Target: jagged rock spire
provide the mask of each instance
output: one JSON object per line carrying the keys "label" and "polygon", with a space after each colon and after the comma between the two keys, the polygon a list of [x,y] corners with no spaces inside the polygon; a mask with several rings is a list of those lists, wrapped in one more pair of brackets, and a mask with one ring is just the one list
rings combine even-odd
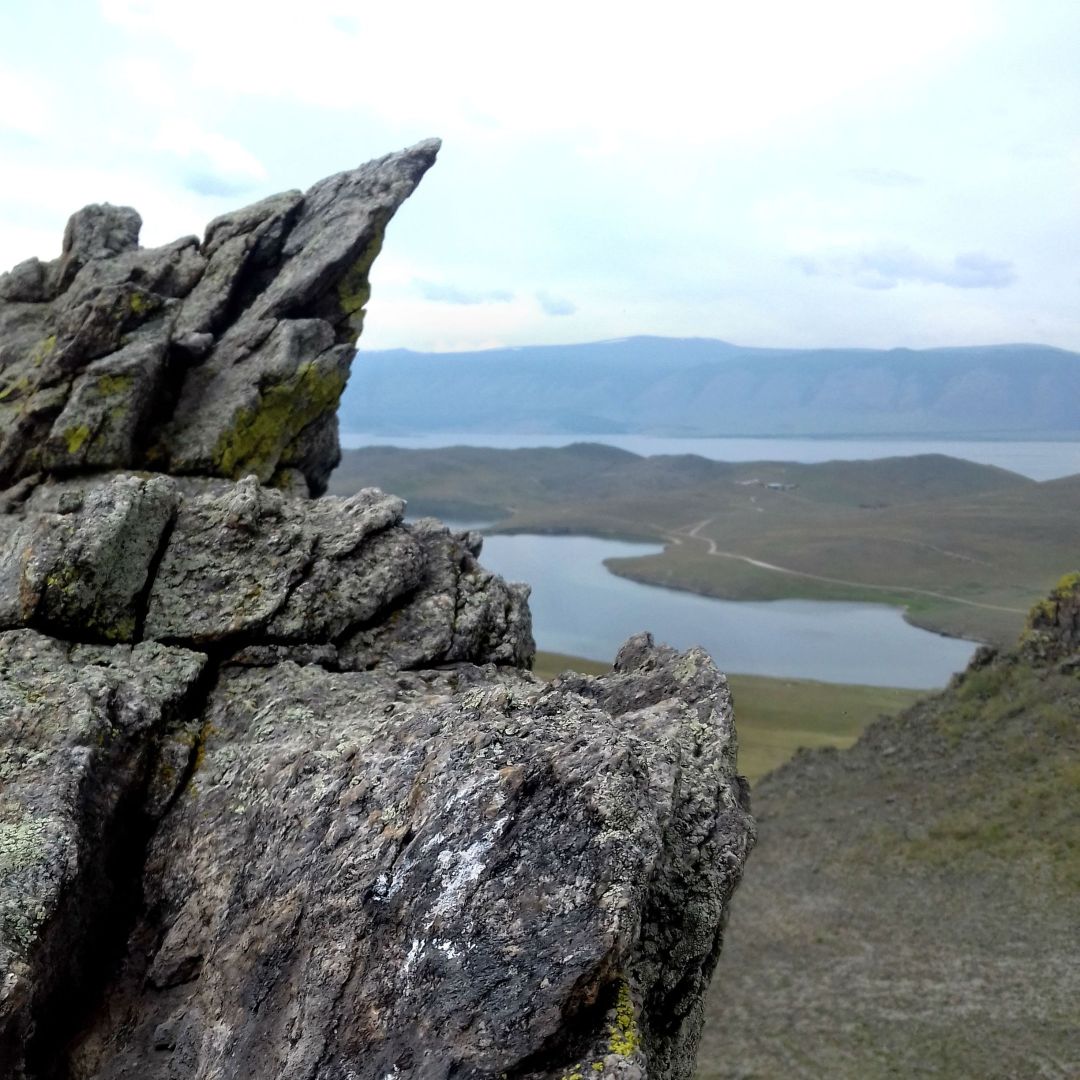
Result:
{"label": "jagged rock spire", "polygon": [[440,141],[431,140],[323,180],[307,191],[280,194],[212,221],[201,244],[194,236],[152,250],[137,247],[141,219],[133,209],[105,204],[86,207],[70,218],[61,257],[48,265],[31,258],[0,278],[0,489],[36,472],[58,476],[111,469],[144,468],[180,474],[235,478],[254,473],[260,481],[288,485],[302,481],[319,494],[339,457],[336,414],[370,291],[369,273],[390,219],[435,160]]}

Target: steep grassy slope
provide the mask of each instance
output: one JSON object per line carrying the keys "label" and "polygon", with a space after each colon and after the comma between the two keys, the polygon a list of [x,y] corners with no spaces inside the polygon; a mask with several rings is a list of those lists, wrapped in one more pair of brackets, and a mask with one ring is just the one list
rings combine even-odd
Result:
{"label": "steep grassy slope", "polygon": [[699,1058],[699,1078],[831,1078],[857,1080],[914,1076],[953,1078],[1062,1078],[1080,1076],[1080,735],[1080,574],[1034,612],[1034,627],[1019,648],[999,655],[982,654],[947,690],[871,727],[851,750],[805,752],[754,787],[759,842],[733,910],[709,1004],[710,1014]]}
{"label": "steep grassy slope", "polygon": [[610,561],[612,571],[635,579],[730,599],[806,598],[878,601],[904,606],[911,621],[938,631],[1004,644],[1020,631],[1027,608],[1071,565],[1080,528],[1080,476],[1039,483],[1003,470],[937,455],[810,465],[770,462],[728,464],[688,455],[643,458],[611,447],[583,444],[558,449],[496,450],[460,447],[429,451],[372,448],[347,452],[331,489],[344,494],[371,483],[407,496],[411,511],[457,518],[499,520],[497,530],[578,533],[666,542],[662,555]]}

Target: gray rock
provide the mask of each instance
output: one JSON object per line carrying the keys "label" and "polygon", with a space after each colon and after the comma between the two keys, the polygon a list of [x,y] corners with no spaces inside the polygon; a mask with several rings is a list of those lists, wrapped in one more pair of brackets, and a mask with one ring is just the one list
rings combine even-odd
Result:
{"label": "gray rock", "polygon": [[[71,645],[27,631],[0,633],[0,1058],[6,1077],[32,1076],[57,1050],[49,1041],[67,1025],[63,1010],[103,958],[101,950],[118,945],[112,920],[118,906],[130,903],[138,882],[125,877],[139,866],[140,849],[152,827],[142,804],[165,732],[199,677],[206,657],[153,644],[102,649]],[[176,773],[160,779],[174,793],[184,778]]]}
{"label": "gray rock", "polygon": [[42,469],[61,474],[92,468],[105,469],[132,467],[139,457],[138,438],[152,410],[164,375],[168,345],[164,333],[139,335],[130,344],[101,359],[92,362],[74,379],[64,407],[52,426],[41,460]]}
{"label": "gray rock", "polygon": [[71,220],[60,260],[24,263],[0,280],[0,529],[0,1075],[18,1080],[87,1080],[282,1077],[298,1080],[422,1080],[453,1077],[688,1079],[729,898],[753,841],[726,682],[700,651],[678,654],[641,636],[624,648],[611,675],[543,684],[527,672],[534,654],[527,586],[506,583],[480,565],[481,536],[403,519],[404,500],[369,487],[348,498],[316,498],[338,458],[336,410],[386,223],[435,158],[435,141],[215,220],[203,239],[140,250],[135,211],[91,206]]}
{"label": "gray rock", "polygon": [[336,673],[284,663],[268,671],[226,668],[206,710],[210,734],[191,784],[151,844],[145,888],[152,925],[137,926],[131,940],[156,944],[130,950],[100,1021],[75,1052],[76,1074],[106,1078],[195,1075],[325,1078],[404,1076],[689,1076],[700,1019],[700,991],[717,957],[721,913],[741,870],[752,832],[730,767],[733,734],[727,685],[706,659],[640,643],[610,677],[548,687],[524,674],[464,669],[418,674]]}
{"label": "gray rock", "polygon": [[253,476],[239,482],[183,481],[160,475],[120,476],[39,485],[14,514],[0,520],[0,628],[33,627],[76,641],[154,640],[197,648],[234,651],[263,646],[327,646],[340,667],[365,669],[380,664],[413,667],[456,661],[528,665],[534,653],[526,587],[510,585],[479,567],[466,542],[435,522],[403,524],[404,501],[369,488],[353,496],[312,501],[259,485]]}
{"label": "gray rock", "polygon": [[55,296],[70,285],[82,267],[93,260],[104,259],[137,249],[142,220],[139,214],[131,207],[118,207],[108,204],[90,205],[75,213],[68,221],[63,240],[63,252],[59,261],[50,268],[50,293]]}
{"label": "gray rock", "polygon": [[282,493],[261,488],[252,478],[236,484],[226,496],[206,495],[185,499],[151,588],[144,631],[150,639],[177,640],[202,645],[257,633],[284,603],[310,559],[315,537],[305,530],[299,513],[289,513]]}
{"label": "gray rock", "polygon": [[492,662],[517,666],[530,666],[535,650],[528,607],[529,586],[507,583],[478,566],[473,552],[476,548],[475,534],[455,534],[433,519],[423,519],[412,528],[427,554],[423,581],[389,619],[358,628],[339,643],[341,666],[358,670],[384,664],[405,668],[415,668],[444,662],[473,661],[479,655]]}
{"label": "gray rock", "polygon": [[154,250],[137,247],[141,220],[135,210],[105,205],[85,207],[69,220],[61,258],[47,265],[31,259],[0,278],[0,488],[43,470],[61,476],[85,469],[153,468],[170,472],[239,478],[252,472],[266,483],[280,472],[299,470],[311,491],[321,492],[340,455],[334,414],[347,377],[369,292],[368,275],[390,219],[433,162],[440,144],[432,139],[316,184],[309,192],[281,194],[210,223],[203,244],[191,236]]}
{"label": "gray rock", "polygon": [[60,510],[70,507],[72,512],[41,515],[23,524],[24,549],[15,561],[21,572],[17,590],[25,617],[20,623],[54,631],[68,640],[130,642],[136,638],[145,594],[150,585],[151,568],[180,502],[173,482],[165,477],[145,479],[123,477],[60,504]]}

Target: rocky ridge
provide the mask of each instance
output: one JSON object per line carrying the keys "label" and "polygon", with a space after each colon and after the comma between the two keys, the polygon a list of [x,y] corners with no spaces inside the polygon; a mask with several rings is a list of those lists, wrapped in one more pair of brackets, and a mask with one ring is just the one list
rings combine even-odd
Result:
{"label": "rocky ridge", "polygon": [[701,651],[678,654],[641,635],[625,645],[610,676],[540,682],[527,671],[533,652],[526,587],[506,583],[479,565],[480,536],[404,519],[403,500],[368,488],[349,498],[318,498],[339,456],[335,414],[368,297],[368,274],[389,220],[435,159],[434,140],[215,220],[205,234],[152,250],[138,248],[139,216],[127,207],[91,206],[71,218],[58,261],[27,261],[0,279],[0,934],[0,1073],[24,1080],[286,1076],[291,1078],[689,1076],[727,907],[753,840],[726,681]]}

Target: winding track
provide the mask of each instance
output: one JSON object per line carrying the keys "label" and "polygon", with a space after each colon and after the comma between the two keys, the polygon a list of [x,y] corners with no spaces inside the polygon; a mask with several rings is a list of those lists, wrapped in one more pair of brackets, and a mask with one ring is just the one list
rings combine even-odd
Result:
{"label": "winding track", "polygon": [[832,584],[884,592],[902,592],[925,596],[975,608],[1019,614],[1027,614],[1026,609],[1003,606],[974,601],[930,590],[899,585],[872,584],[821,575],[781,566],[736,553],[719,549],[714,540],[701,534],[701,530],[713,522],[716,518],[708,518],[693,526],[679,530],[675,533],[662,533],[666,538],[679,545],[687,538],[693,538],[707,545],[707,554],[716,557],[734,559],[762,569]]}

